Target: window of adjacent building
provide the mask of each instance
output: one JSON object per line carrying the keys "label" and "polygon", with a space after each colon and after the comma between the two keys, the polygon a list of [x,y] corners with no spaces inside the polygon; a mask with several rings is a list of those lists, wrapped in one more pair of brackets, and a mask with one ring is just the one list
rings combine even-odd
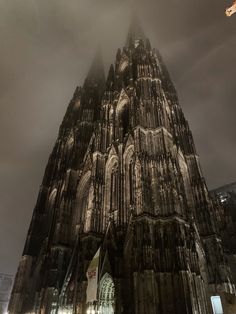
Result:
{"label": "window of adjacent building", "polygon": [[211,298],[211,302],[213,310],[213,313],[216,314],[223,314],[223,310],[220,296],[212,296]]}

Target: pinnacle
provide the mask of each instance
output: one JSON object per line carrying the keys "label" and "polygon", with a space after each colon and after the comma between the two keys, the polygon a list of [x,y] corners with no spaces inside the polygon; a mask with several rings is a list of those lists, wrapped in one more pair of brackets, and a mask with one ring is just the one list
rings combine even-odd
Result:
{"label": "pinnacle", "polygon": [[126,46],[128,46],[132,45],[136,43],[136,41],[143,40],[144,42],[146,41],[146,37],[140,24],[139,20],[136,15],[134,15],[131,22],[129,29],[128,35],[127,37]]}
{"label": "pinnacle", "polygon": [[89,71],[87,77],[85,81],[85,85],[90,82],[91,83],[100,83],[104,84],[105,80],[105,74],[103,60],[101,50],[99,47],[95,55]]}
{"label": "pinnacle", "polygon": [[111,65],[108,73],[107,82],[106,80],[106,85],[109,90],[112,90],[114,85],[114,76],[115,78],[114,67],[112,63]]}

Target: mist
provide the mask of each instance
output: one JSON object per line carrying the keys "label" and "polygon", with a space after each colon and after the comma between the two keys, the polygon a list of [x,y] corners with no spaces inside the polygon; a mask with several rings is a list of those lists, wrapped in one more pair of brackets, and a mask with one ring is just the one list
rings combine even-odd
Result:
{"label": "mist", "polygon": [[236,43],[236,15],[228,19],[223,12],[232,2],[221,0],[140,0],[134,1],[94,0],[0,0],[0,103],[1,107],[0,124],[1,149],[0,160],[0,272],[14,274],[21,254],[38,192],[49,155],[57,136],[58,129],[70,99],[77,85],[82,85],[97,48],[101,48],[106,69],[115,59],[116,50],[124,45],[130,21],[133,14],[138,17],[152,46],[160,50],[179,95],[180,103],[191,128],[206,180],[210,189],[236,180],[236,166],[235,162],[236,150],[235,138],[236,132],[236,89],[235,85]]}

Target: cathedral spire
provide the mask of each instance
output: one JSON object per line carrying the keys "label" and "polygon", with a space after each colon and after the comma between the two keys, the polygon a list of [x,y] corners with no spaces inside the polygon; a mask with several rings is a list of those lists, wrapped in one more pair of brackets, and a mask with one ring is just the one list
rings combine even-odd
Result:
{"label": "cathedral spire", "polygon": [[[98,51],[82,88],[77,88],[69,106],[47,166],[27,237],[27,241],[18,269],[9,305],[8,314],[40,313],[69,312],[73,314],[96,313],[119,313],[139,314],[154,313],[203,314],[212,313],[210,306],[210,297],[213,293],[223,297],[224,313],[232,313],[232,304],[236,304],[235,289],[227,259],[233,262],[234,252],[228,256],[229,248],[221,245],[221,231],[224,238],[233,238],[223,228],[225,221],[220,222],[225,213],[213,204],[202,175],[191,132],[178,101],[175,90],[161,56],[150,45],[135,16],[130,26],[126,47],[118,50],[115,63],[110,68],[106,84],[101,52]],[[86,305],[86,279],[96,281],[97,301]],[[87,273],[88,266],[100,246],[100,261],[95,270],[100,275],[96,279],[93,271]]]}
{"label": "cathedral spire", "polygon": [[113,64],[111,64],[108,74],[107,80],[106,82],[106,86],[108,90],[112,90],[114,88],[115,76],[114,68]]}
{"label": "cathedral spire", "polygon": [[146,41],[146,37],[140,24],[140,22],[136,15],[133,15],[133,17],[130,25],[128,34],[126,42],[126,46],[130,47],[131,46],[136,45],[141,39],[144,43]]}
{"label": "cathedral spire", "polygon": [[98,47],[91,66],[86,79],[84,83],[84,87],[86,87],[88,83],[89,84],[95,84],[95,85],[99,84],[100,86],[105,84],[105,74],[103,60],[101,51],[100,47]]}

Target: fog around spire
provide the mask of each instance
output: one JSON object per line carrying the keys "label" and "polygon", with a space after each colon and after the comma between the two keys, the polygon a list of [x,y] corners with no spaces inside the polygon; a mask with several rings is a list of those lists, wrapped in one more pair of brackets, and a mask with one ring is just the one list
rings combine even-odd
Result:
{"label": "fog around spire", "polygon": [[201,160],[204,173],[210,188],[216,187],[235,180],[235,157],[236,153],[235,136],[236,132],[235,115],[236,108],[235,69],[236,29],[234,16],[228,18],[224,15],[225,1],[172,1],[172,7],[168,1],[161,0],[135,1],[104,1],[71,0],[67,1],[0,1],[1,29],[0,36],[2,44],[1,57],[1,137],[1,215],[0,266],[1,272],[14,274],[23,246],[24,240],[47,159],[58,132],[58,128],[75,87],[82,84],[87,75],[98,41],[101,45],[105,64],[109,65],[113,62],[117,47],[123,47],[126,42],[131,12],[135,10],[140,19],[146,35],[150,38],[153,47],[160,50],[178,91],[182,106],[190,123]]}
{"label": "fog around spire", "polygon": [[92,83],[105,84],[105,73],[103,60],[101,51],[100,47],[98,47],[91,65],[86,79],[85,80],[85,86],[88,82]]}
{"label": "fog around spire", "polygon": [[142,40],[145,42],[147,38],[144,33],[143,29],[137,16],[135,15],[133,15],[132,20],[130,24],[130,25],[126,42],[126,46],[135,45],[136,42],[140,40]]}

